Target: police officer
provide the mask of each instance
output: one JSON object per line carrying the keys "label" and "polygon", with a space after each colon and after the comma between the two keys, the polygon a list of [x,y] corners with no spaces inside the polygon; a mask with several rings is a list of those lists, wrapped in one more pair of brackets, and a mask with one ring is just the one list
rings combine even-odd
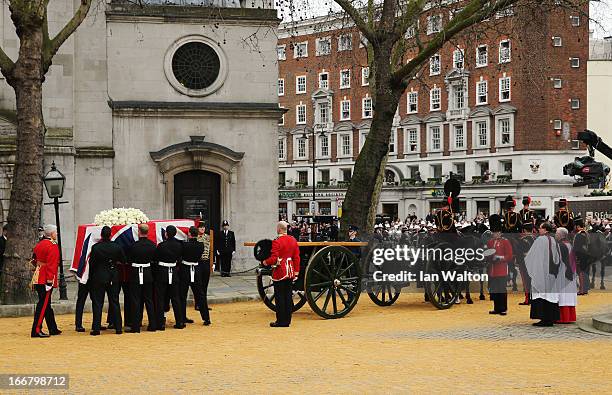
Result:
{"label": "police officer", "polygon": [[[202,270],[210,271],[210,267],[209,262],[202,261],[202,257],[204,250],[204,244],[198,241],[198,229],[194,226],[189,227],[189,239],[183,243],[182,261],[179,272],[180,282],[180,296],[182,311],[182,316],[186,318],[186,306],[188,290],[191,288],[196,303],[199,307],[200,314],[205,326],[210,325],[210,320],[208,308],[204,295],[202,287]],[[193,323],[193,320],[185,318],[185,323]]]}
{"label": "police officer", "polygon": [[104,301],[104,294],[107,293],[109,298],[109,309],[112,309],[113,314],[112,319],[117,334],[122,334],[122,328],[121,312],[119,304],[119,274],[117,268],[117,263],[126,263],[126,258],[124,252],[120,246],[114,242],[110,240],[111,234],[111,228],[105,225],[101,231],[101,240],[92,247],[90,255],[89,266],[89,281],[91,288],[91,294],[93,314],[93,321],[91,335],[95,336],[100,334],[101,325],[102,309]]}
{"label": "police officer", "polygon": [[181,261],[182,253],[182,242],[175,238],[177,230],[172,224],[166,228],[166,233],[167,239],[157,246],[155,258],[156,262],[155,287],[157,294],[157,302],[156,306],[157,310],[157,330],[165,330],[165,326],[164,307],[167,294],[171,302],[175,320],[174,328],[179,329],[185,328],[184,318],[182,315],[182,310],[179,293],[179,284],[178,271],[181,269],[176,265]]}
{"label": "police officer", "polygon": [[128,261],[131,265],[130,284],[131,324],[132,322],[130,333],[139,333],[142,324],[143,312],[142,306],[143,302],[147,312],[148,324],[147,331],[156,331],[157,317],[155,311],[153,299],[153,278],[151,266],[155,259],[156,247],[154,243],[148,238],[149,227],[146,223],[138,225],[138,235],[139,239],[130,249],[128,253]]}
{"label": "police officer", "polygon": [[221,277],[230,277],[232,257],[236,249],[236,243],[234,233],[233,231],[229,230],[229,222],[225,219],[222,224],[222,230],[216,242],[216,253],[220,262]]}

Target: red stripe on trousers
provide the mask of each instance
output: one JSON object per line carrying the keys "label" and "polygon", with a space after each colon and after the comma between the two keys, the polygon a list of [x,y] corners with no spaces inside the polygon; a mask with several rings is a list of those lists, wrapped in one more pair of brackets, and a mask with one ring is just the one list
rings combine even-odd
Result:
{"label": "red stripe on trousers", "polygon": [[47,291],[46,292],[45,300],[39,317],[39,319],[36,328],[36,333],[40,333],[43,319],[44,319],[45,314],[49,299],[51,292],[51,290]]}

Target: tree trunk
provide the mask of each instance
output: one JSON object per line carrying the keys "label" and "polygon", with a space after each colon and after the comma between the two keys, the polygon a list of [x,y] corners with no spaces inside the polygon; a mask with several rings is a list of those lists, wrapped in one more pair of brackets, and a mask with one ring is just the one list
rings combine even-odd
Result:
{"label": "tree trunk", "polygon": [[365,230],[368,234],[373,232],[373,226],[375,222],[377,211],[378,204],[384,181],[385,170],[388,159],[388,153],[384,158],[381,164],[379,172],[375,184],[374,191],[367,220],[367,226]]}
{"label": "tree trunk", "polygon": [[32,29],[19,31],[20,44],[19,57],[10,76],[7,76],[7,81],[13,88],[16,94],[17,126],[16,152],[8,219],[8,241],[5,255],[2,291],[0,295],[0,303],[9,304],[27,303],[31,301],[31,293],[28,287],[31,276],[31,272],[26,264],[32,253],[32,249],[37,240],[37,229],[39,225],[42,200],[42,183],[41,176],[43,169],[44,147],[44,124],[42,110],[42,85],[43,81],[42,60],[43,33],[41,27],[32,27]]}
{"label": "tree trunk", "polygon": [[373,92],[374,112],[370,130],[362,149],[354,165],[354,172],[343,204],[342,227],[341,235],[347,234],[349,224],[357,226],[364,232],[371,230],[373,224],[368,219],[371,206],[375,197],[376,185],[379,174],[383,170],[383,161],[388,152],[390,135],[394,116],[398,105],[401,92],[393,88],[391,82],[391,71],[389,61],[391,54],[391,44],[387,47],[382,46],[373,57],[376,65],[375,88]]}

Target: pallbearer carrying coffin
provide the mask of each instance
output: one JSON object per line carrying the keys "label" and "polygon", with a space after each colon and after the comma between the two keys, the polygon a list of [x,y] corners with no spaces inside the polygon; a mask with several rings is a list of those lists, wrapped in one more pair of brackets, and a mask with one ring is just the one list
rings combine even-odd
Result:
{"label": "pallbearer carrying coffin", "polygon": [[143,301],[147,312],[148,323],[148,331],[156,331],[157,319],[155,312],[153,298],[153,277],[151,265],[155,259],[156,247],[154,243],[148,239],[149,226],[141,223],[138,227],[138,235],[139,239],[131,248],[128,253],[128,261],[132,267],[130,279],[131,313],[132,333],[139,333],[142,322],[143,314],[142,305]]}
{"label": "pallbearer carrying coffin", "polygon": [[204,244],[197,239],[198,235],[198,229],[194,226],[189,227],[189,240],[183,243],[182,261],[180,271],[180,293],[182,313],[186,323],[193,323],[193,320],[186,318],[186,306],[188,290],[191,288],[195,300],[195,304],[200,306],[200,314],[203,321],[204,325],[210,325],[210,319],[207,304],[205,301],[202,285],[202,270],[210,270],[209,262],[202,261],[202,257],[205,249]]}

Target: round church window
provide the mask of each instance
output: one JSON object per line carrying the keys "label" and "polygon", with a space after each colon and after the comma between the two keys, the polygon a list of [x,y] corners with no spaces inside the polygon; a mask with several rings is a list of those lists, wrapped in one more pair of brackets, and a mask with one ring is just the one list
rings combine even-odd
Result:
{"label": "round church window", "polygon": [[220,70],[220,60],[215,50],[205,43],[192,41],[184,44],[177,49],[172,58],[172,71],[177,81],[186,88],[196,90],[200,90],[208,88],[217,80]]}
{"label": "round church window", "polygon": [[166,52],[164,60],[164,70],[166,78],[172,87],[181,94],[194,97],[200,97],[209,95],[215,92],[224,85],[228,74],[228,60],[223,48],[215,41],[205,36],[199,35],[188,35],[180,38],[173,43]]}

